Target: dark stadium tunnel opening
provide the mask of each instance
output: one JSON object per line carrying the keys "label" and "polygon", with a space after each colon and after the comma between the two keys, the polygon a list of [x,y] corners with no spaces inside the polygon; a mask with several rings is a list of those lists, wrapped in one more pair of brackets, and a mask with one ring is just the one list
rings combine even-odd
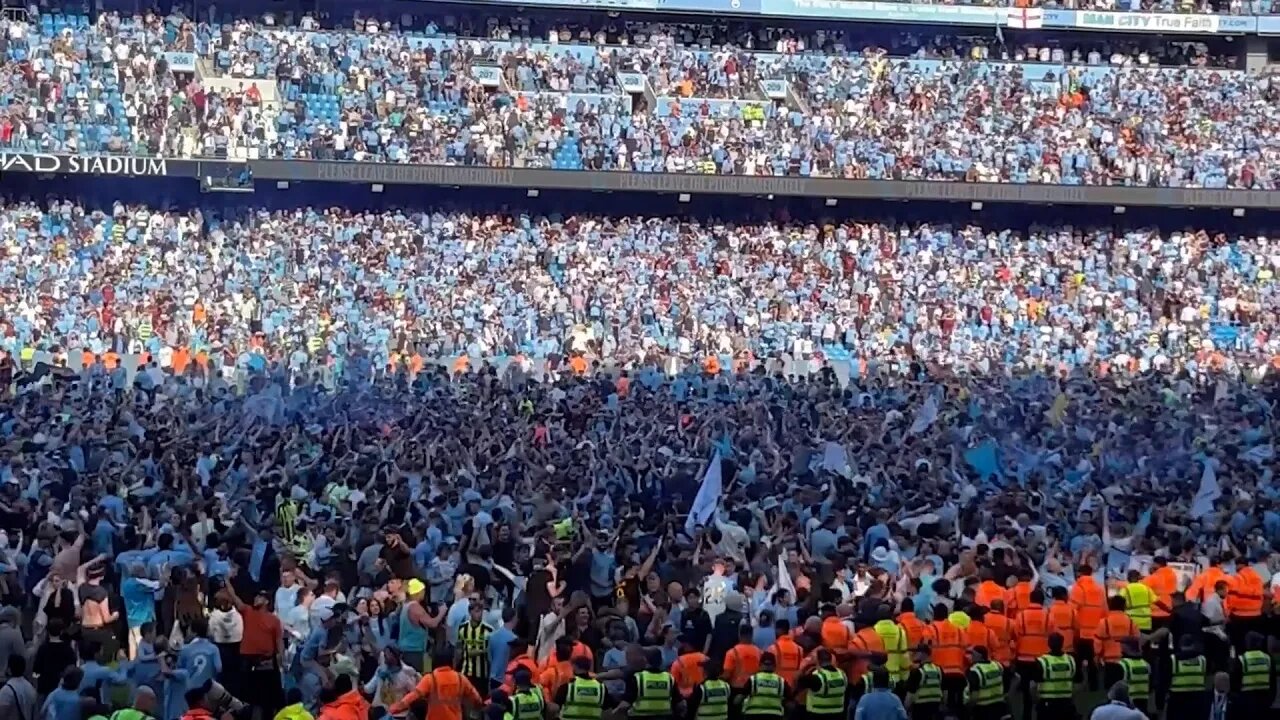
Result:
{"label": "dark stadium tunnel opening", "polygon": [[527,189],[482,187],[456,188],[415,185],[387,185],[375,193],[369,185],[329,182],[292,182],[284,189],[272,181],[256,180],[252,192],[208,192],[197,180],[176,178],[61,176],[7,173],[0,182],[0,198],[7,202],[73,198],[89,209],[110,210],[115,202],[144,205],[154,209],[194,209],[226,215],[240,215],[253,210],[285,210],[303,207],[342,207],[354,211],[432,211],[500,214],[638,216],[738,223],[823,223],[827,222],[932,223],[975,225],[990,230],[1004,229],[1025,230],[1035,227],[1111,228],[1119,231],[1150,227],[1170,231],[1190,229],[1216,234],[1265,234],[1280,227],[1280,213],[1250,210],[1242,217],[1235,217],[1231,208],[1186,208],[1130,207],[1118,215],[1112,206],[999,204],[986,202],[980,210],[973,210],[968,202],[843,200],[830,207],[824,198],[696,195],[683,202],[674,194],[540,190],[534,198]]}

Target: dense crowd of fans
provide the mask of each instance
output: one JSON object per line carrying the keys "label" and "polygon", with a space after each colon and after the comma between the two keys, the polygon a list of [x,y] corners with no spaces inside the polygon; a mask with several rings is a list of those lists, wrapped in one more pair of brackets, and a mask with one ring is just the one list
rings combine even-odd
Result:
{"label": "dense crowd of fans", "polygon": [[[915,718],[935,718],[942,707],[995,719],[1020,705],[1022,718],[1095,706],[1103,683],[1119,709],[1168,707],[1174,720],[1210,720],[1220,703],[1266,713],[1275,692],[1265,639],[1275,639],[1272,598],[1280,594],[1280,521],[1274,477],[1274,380],[1169,373],[1060,379],[1040,374],[942,374],[920,362],[878,365],[841,384],[829,370],[792,383],[770,362],[751,372],[698,366],[672,376],[656,362],[599,374],[570,365],[535,374],[527,364],[407,367],[381,374],[355,358],[336,389],[281,367],[250,367],[234,377],[194,363],[180,372],[145,363],[134,377],[104,359],[76,370],[28,360],[3,403],[0,485],[4,601],[28,613],[0,609],[0,660],[10,673],[0,700],[2,716],[79,720],[126,706],[157,720],[209,717],[454,718],[469,710],[542,718],[576,712],[586,688],[602,682],[597,702],[636,717],[678,717],[714,700],[722,676],[726,708],[807,707],[874,720],[906,717],[897,696],[909,700]],[[114,247],[166,244],[164,236],[117,238]]]}
{"label": "dense crowd of fans", "polygon": [[[1072,720],[1091,710],[1097,720],[1258,720],[1274,715],[1280,631],[1280,492],[1275,485],[1280,253],[1265,232],[1228,236],[1195,229],[882,223],[837,217],[816,222],[327,208],[209,210],[51,199],[0,204],[0,720],[463,720],[675,720],[906,720]],[[0,19],[0,143],[25,150],[205,156],[276,156],[632,170],[1274,188],[1280,106],[1268,79],[1227,69],[1212,44],[1013,37],[1009,41],[711,25],[448,18],[336,23],[319,15],[198,23],[172,17],[33,13]],[[1090,8],[1180,12],[1270,12],[1269,3],[1098,3]],[[763,83],[786,80],[786,100],[766,98]],[[621,91],[637,75],[657,102]]]}
{"label": "dense crowd of fans", "polygon": [[[5,117],[0,139],[19,149],[205,156],[308,158],[664,172],[1265,189],[1275,187],[1276,91],[1269,76],[1194,68],[1215,56],[1206,48],[1172,43],[1130,57],[1121,47],[1066,48],[1049,40],[1008,45],[965,42],[957,54],[945,40],[920,36],[868,43],[855,32],[784,34],[757,29],[644,26],[605,30],[556,33],[556,43],[492,39],[525,33],[525,25],[452,23],[482,38],[460,40],[440,24],[401,33],[373,22],[356,30],[325,30],[309,15],[293,26],[243,20],[215,26],[158,16],[123,18],[105,13],[91,23],[85,16],[36,16],[29,24],[6,19]],[[244,79],[230,88],[171,71],[165,52],[193,51],[214,75]],[[280,98],[267,97],[255,79],[277,82]],[[636,44],[600,45],[626,35]],[[623,76],[640,79],[623,91]],[[1192,66],[1158,67],[1160,60]]]}
{"label": "dense crowd of fans", "polygon": [[875,222],[747,223],[596,216],[542,217],[419,212],[352,213],[335,208],[204,216],[120,204],[99,212],[64,199],[41,204],[12,203],[0,211],[3,347],[14,355],[82,349],[93,354],[149,352],[168,368],[177,356],[241,369],[278,363],[296,372],[363,354],[380,370],[412,358],[516,356],[568,358],[578,353],[634,365],[659,352],[697,363],[714,356],[722,365],[787,353],[797,360],[852,357],[864,365],[915,359],[942,367],[989,370],[1007,365],[1058,373],[1076,369],[1263,372],[1280,353],[1276,314],[1276,250],[1266,235],[1229,237],[1194,231],[1104,230],[1058,226],[1013,230],[939,224],[889,226]]}

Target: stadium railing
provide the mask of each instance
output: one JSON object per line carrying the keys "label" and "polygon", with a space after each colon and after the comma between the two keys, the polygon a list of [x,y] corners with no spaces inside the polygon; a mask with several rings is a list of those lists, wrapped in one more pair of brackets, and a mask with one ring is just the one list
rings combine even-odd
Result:
{"label": "stadium railing", "polygon": [[671,194],[675,195],[766,196],[863,200],[969,202],[1136,207],[1221,208],[1264,210],[1280,209],[1280,191],[1262,190],[953,182],[759,176],[749,176],[561,170],[310,160],[231,160],[175,159],[110,155],[66,155],[0,151],[0,176],[10,173],[71,176],[185,178],[203,180],[248,174],[254,181],[350,183],[372,185],[406,185]]}

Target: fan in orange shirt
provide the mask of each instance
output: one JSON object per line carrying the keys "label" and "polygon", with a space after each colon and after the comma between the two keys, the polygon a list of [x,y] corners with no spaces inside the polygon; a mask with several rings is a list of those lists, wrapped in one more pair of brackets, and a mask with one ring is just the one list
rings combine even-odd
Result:
{"label": "fan in orange shirt", "polygon": [[743,689],[752,676],[756,674],[759,670],[762,653],[760,649],[756,647],[753,641],[754,629],[749,625],[743,625],[739,630],[738,643],[726,653],[723,665],[723,677],[731,686],[737,690]]}
{"label": "fan in orange shirt", "polygon": [[389,709],[390,714],[397,716],[402,715],[420,698],[428,700],[428,712],[426,720],[462,720],[464,708],[479,708],[482,704],[482,699],[470,681],[453,669],[453,654],[451,649],[445,648],[437,653],[433,659],[433,670],[422,677],[417,686]]}
{"label": "fan in orange shirt", "polygon": [[542,688],[544,697],[553,697],[562,685],[570,681],[573,677],[572,662],[574,640],[566,636],[556,639],[553,654],[542,668],[537,677],[537,682]]}

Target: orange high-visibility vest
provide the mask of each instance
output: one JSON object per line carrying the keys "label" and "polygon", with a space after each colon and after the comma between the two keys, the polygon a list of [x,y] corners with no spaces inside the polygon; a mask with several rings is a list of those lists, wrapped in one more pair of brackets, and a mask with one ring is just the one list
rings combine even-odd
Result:
{"label": "orange high-visibility vest", "polygon": [[515,690],[513,676],[515,671],[522,667],[529,671],[532,678],[538,677],[539,669],[537,662],[526,654],[509,661],[504,671],[504,680],[501,688],[510,696]]}
{"label": "orange high-visibility vest", "polygon": [[1126,638],[1136,639],[1141,636],[1136,625],[1124,611],[1111,611],[1098,626],[1096,638],[1101,645],[1098,656],[1105,662],[1117,662],[1123,657],[1121,641]]}
{"label": "orange high-visibility vest", "polygon": [[[851,652],[863,655],[870,654],[886,654],[885,646],[882,638],[871,628],[863,628],[854,635],[848,648]],[[855,656],[850,659],[850,667],[846,676],[852,678],[860,678],[870,669],[871,663],[870,658]]]}
{"label": "orange high-visibility vest", "polygon": [[923,641],[928,626],[917,617],[915,613],[907,612],[909,613],[902,613],[898,618],[898,622],[902,627],[907,637],[908,647],[913,648],[918,646]]}
{"label": "orange high-visibility vest", "polygon": [[795,688],[796,684],[804,658],[804,651],[792,638],[783,636],[777,639],[775,643],[768,648],[768,652],[772,653],[776,659],[776,665],[775,672],[787,682],[790,687]]}
{"label": "orange high-visibility vest", "polygon": [[537,683],[542,687],[546,697],[554,697],[560,688],[574,678],[571,661],[558,661],[542,670]]}
{"label": "orange high-visibility vest", "polygon": [[1191,602],[1203,603],[1207,597],[1214,593],[1214,587],[1218,581],[1225,580],[1230,584],[1231,579],[1218,566],[1212,566],[1196,576],[1186,593],[1187,600]]}
{"label": "orange high-visibility vest", "polygon": [[1251,566],[1245,566],[1237,573],[1227,599],[1226,608],[1229,617],[1233,619],[1249,619],[1261,616],[1263,608],[1264,588],[1261,578]]}
{"label": "orange high-visibility vest", "polygon": [[1062,636],[1064,641],[1064,651],[1069,654],[1073,652],[1078,629],[1078,613],[1074,606],[1067,602],[1055,602],[1049,611],[1051,632],[1056,632]]}
{"label": "orange high-visibility vest", "polygon": [[1031,606],[1030,595],[1033,588],[1030,582],[1023,581],[1018,583],[1006,593],[1005,610],[1005,614],[1011,619],[1016,618],[1021,611]]}
{"label": "orange high-visibility vest", "polygon": [[989,656],[991,660],[1000,664],[1005,667],[1009,667],[1013,660],[1013,634],[1012,621],[1005,616],[997,613],[990,613],[983,617],[985,623],[992,631],[996,639],[996,645],[989,648]]}
{"label": "orange high-visibility vest", "polygon": [[931,624],[926,636],[932,645],[931,660],[948,675],[963,675],[966,671],[965,639],[958,628],[947,620],[940,620]]}
{"label": "orange high-visibility vest", "polygon": [[1020,612],[1017,619],[1013,624],[1017,660],[1024,662],[1034,662],[1042,655],[1048,654],[1049,650],[1047,639],[1050,629],[1050,620],[1048,612],[1044,610],[1042,606],[1032,603]]}
{"label": "orange high-visibility vest", "polygon": [[[1177,573],[1167,566],[1159,569],[1140,581],[1155,593],[1157,601],[1172,609],[1172,593],[1177,590],[1178,580]],[[1162,609],[1157,605],[1152,605],[1151,612],[1154,618],[1168,617],[1170,614],[1168,610]]]}
{"label": "orange high-visibility vest", "polygon": [[1004,598],[1005,589],[1000,587],[995,581],[988,580],[981,583],[977,588],[975,594],[975,604],[990,609],[993,600]]}
{"label": "orange high-visibility vest", "polygon": [[672,664],[670,672],[681,694],[686,697],[692,695],[693,690],[706,680],[704,665],[709,658],[701,652],[692,652],[680,655]]}
{"label": "orange high-visibility vest", "polygon": [[1106,597],[1104,590],[1093,577],[1081,577],[1076,582],[1069,593],[1070,601],[1077,611],[1077,622],[1079,630],[1078,638],[1084,640],[1091,640],[1095,638],[1098,627],[1107,612]]}
{"label": "orange high-visibility vest", "polygon": [[746,686],[751,677],[756,674],[759,670],[762,653],[755,645],[739,643],[729,650],[726,654],[723,667],[724,673],[723,677],[732,687],[740,689]]}
{"label": "orange high-visibility vest", "polygon": [[852,633],[847,625],[835,616],[823,619],[820,632],[822,647],[834,653],[841,653],[847,649],[852,639]]}
{"label": "orange high-visibility vest", "polygon": [[971,650],[977,647],[984,647],[989,650],[996,645],[998,641],[994,633],[983,621],[971,620],[965,631],[967,649]]}

